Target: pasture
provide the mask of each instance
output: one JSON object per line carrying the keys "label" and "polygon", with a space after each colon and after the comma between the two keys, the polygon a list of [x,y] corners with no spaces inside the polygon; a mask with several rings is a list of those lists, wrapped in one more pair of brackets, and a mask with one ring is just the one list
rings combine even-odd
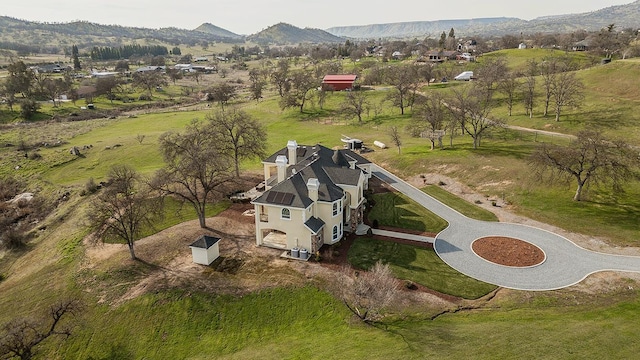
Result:
{"label": "pasture", "polygon": [[[166,265],[106,260],[109,271],[90,267],[85,252],[87,198],[79,195],[87,179],[103,180],[112,164],[128,163],[147,176],[164,165],[156,140],[165,131],[180,131],[193,119],[201,120],[218,106],[201,104],[183,110],[173,107],[158,111],[126,113],[117,118],[70,122],[45,121],[16,124],[3,107],[0,137],[0,176],[13,176],[28,180],[32,190],[56,198],[62,191],[71,194],[34,232],[28,246],[19,252],[0,252],[0,324],[16,314],[35,316],[54,301],[67,297],[81,297],[88,305],[72,337],[48,341],[42,348],[43,357],[55,359],[178,358],[315,358],[319,359],[436,358],[631,358],[639,349],[635,333],[640,306],[636,280],[620,275],[595,276],[572,288],[539,293],[500,289],[491,300],[458,300],[452,304],[410,302],[389,309],[389,317],[375,327],[360,324],[325,288],[324,279],[281,270],[284,284],[246,293],[238,290],[265,277],[272,268],[267,257],[246,265],[242,275],[215,274],[225,281],[225,291],[214,293],[181,286],[143,294],[116,306],[108,302]],[[593,236],[612,246],[637,247],[640,236],[640,185],[636,180],[625,186],[626,194],[614,193],[606,187],[590,187],[587,202],[572,202],[573,183],[546,183],[536,176],[527,159],[541,142],[567,143],[564,137],[498,128],[483,138],[481,147],[474,151],[470,137],[457,133],[444,141],[444,149],[430,150],[429,140],[411,137],[404,129],[411,119],[411,110],[405,116],[388,104],[366,114],[362,123],[339,116],[338,109],[346,94],[331,93],[322,107],[312,101],[304,111],[279,109],[277,95],[272,91],[259,102],[237,98],[232,105],[244,109],[267,128],[267,152],[278,150],[294,139],[300,144],[319,144],[340,148],[342,135],[363,139],[370,147],[375,139],[391,145],[390,126],[401,128],[402,148],[375,149],[366,157],[404,177],[438,173],[451,177],[484,196],[504,199],[513,212],[575,232]],[[637,108],[640,94],[632,79],[640,77],[636,61],[618,61],[577,72],[586,85],[584,106],[567,110],[559,123],[537,115],[531,120],[519,109],[509,118],[503,105],[498,105],[491,114],[509,124],[569,134],[590,126],[603,128],[608,135],[622,137],[634,145],[640,145]],[[454,295],[476,298],[492,290],[490,286],[466,283],[440,276],[446,269],[432,265],[428,257],[415,249],[390,249],[364,242],[352,254],[356,262],[397,253],[395,274]],[[411,206],[409,200],[386,195],[376,201],[389,204],[377,218],[392,225],[434,232],[447,225]],[[423,190],[454,206],[485,220],[496,219],[436,187]],[[241,164],[244,174],[261,173],[260,159],[252,159]],[[370,102],[379,105],[389,88],[365,91]],[[528,57],[523,53],[506,54],[512,67],[522,66]],[[171,217],[161,228],[183,221],[181,217]],[[72,145],[81,148],[82,157],[68,153]],[[169,87],[169,94],[156,95],[165,100],[180,90]],[[426,87],[423,91],[449,91],[446,87]],[[214,210],[215,215],[228,205],[220,203]],[[99,106],[109,107],[107,99],[98,99]],[[55,110],[45,105],[41,113],[50,114]],[[528,56],[544,57],[546,53],[532,52]],[[19,147],[22,142],[30,145],[26,152]],[[60,146],[42,146],[58,141]],[[417,269],[429,265],[429,272]],[[36,151],[41,157],[27,156]]]}

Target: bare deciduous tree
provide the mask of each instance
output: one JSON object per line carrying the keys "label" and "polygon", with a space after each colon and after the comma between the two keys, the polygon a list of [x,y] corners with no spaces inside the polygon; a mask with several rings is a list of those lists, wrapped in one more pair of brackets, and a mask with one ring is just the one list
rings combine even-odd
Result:
{"label": "bare deciduous tree", "polygon": [[152,187],[167,195],[172,195],[183,201],[190,203],[195,209],[199,219],[199,223],[202,228],[206,228],[205,214],[206,204],[215,195],[221,195],[221,186],[232,179],[231,170],[233,166],[233,160],[226,150],[223,141],[220,136],[213,133],[209,127],[194,119],[183,134],[171,132],[164,133],[160,138],[160,148],[166,164],[164,168],[157,172],[152,182]]}
{"label": "bare deciduous tree", "polygon": [[266,145],[267,133],[261,124],[244,111],[238,110],[234,110],[230,112],[217,112],[212,114],[208,114],[206,118],[209,122],[208,126],[215,137],[222,140],[224,148],[230,153],[234,160],[236,177],[240,177],[239,166],[241,160],[256,157],[261,158],[265,156],[266,152]]}
{"label": "bare deciduous tree", "polygon": [[453,91],[453,97],[447,101],[450,110],[453,116],[461,126],[462,130],[470,136],[473,140],[473,146],[476,150],[480,145],[482,136],[491,129],[497,127],[501,127],[503,123],[499,120],[488,118],[491,108],[491,92],[483,87],[474,87],[466,89]]}
{"label": "bare deciduous tree", "polygon": [[564,107],[571,106],[579,106],[582,102],[584,98],[583,90],[584,86],[581,80],[576,77],[575,73],[569,72],[564,72],[557,75],[552,86],[552,91],[555,108],[555,120],[556,122],[560,121],[561,112]]}
{"label": "bare deciduous tree", "polygon": [[516,96],[517,91],[520,87],[520,83],[517,79],[517,75],[513,72],[509,72],[504,78],[499,81],[497,87],[500,92],[505,95],[505,102],[507,106],[509,116],[512,116],[512,111]]}
{"label": "bare deciduous tree", "polygon": [[477,79],[476,82],[477,86],[483,87],[487,92],[491,92],[494,90],[494,86],[500,82],[507,75],[509,71],[505,57],[489,57],[483,61],[477,69],[475,73]]}
{"label": "bare deciduous tree", "polygon": [[389,133],[393,143],[395,144],[398,149],[398,154],[402,153],[401,152],[401,148],[402,142],[399,128],[396,126],[392,126],[390,127],[390,131]]}
{"label": "bare deciduous tree", "polygon": [[427,97],[420,97],[417,101],[416,110],[410,123],[407,127],[407,129],[413,137],[427,137],[431,142],[431,150],[435,149],[435,141],[439,140],[439,146],[442,147],[442,137],[438,131],[443,130],[447,123],[449,112],[442,98],[438,94],[434,94]]}
{"label": "bare deciduous tree", "polygon": [[535,87],[536,81],[534,76],[527,76],[522,87],[523,101],[525,108],[526,113],[531,119],[533,116],[533,112],[535,101]]}
{"label": "bare deciduous tree", "polygon": [[383,312],[393,301],[397,293],[397,281],[392,275],[388,265],[384,265],[378,261],[369,271],[365,271],[354,274],[352,270],[346,268],[341,272],[337,274],[336,291],[339,297],[344,303],[350,311],[363,321],[367,323],[372,323],[380,320],[383,316]]}
{"label": "bare deciduous tree", "polygon": [[144,72],[138,72],[134,73],[133,78],[133,82],[134,86],[141,88],[147,91],[150,97],[155,88],[168,85],[167,79],[165,75],[159,71],[146,71]]}
{"label": "bare deciduous tree", "polygon": [[560,66],[558,58],[550,57],[552,58],[546,58],[537,66],[541,74],[542,81],[542,85],[544,92],[544,109],[543,116],[547,117],[549,109],[553,92],[552,90],[557,74],[560,70],[559,68]]}
{"label": "bare deciduous tree", "polygon": [[98,238],[117,238],[124,241],[128,246],[132,260],[136,260],[134,244],[139,238],[144,228],[153,226],[154,222],[162,216],[162,200],[151,193],[151,189],[141,180],[137,172],[131,167],[127,165],[116,165],[111,168],[108,177],[107,185],[100,193],[92,204],[89,219],[90,225],[96,230]]}
{"label": "bare deciduous tree", "polygon": [[362,121],[362,116],[366,111],[369,104],[367,97],[363,91],[351,91],[347,93],[344,101],[340,107],[340,113],[344,116],[348,118],[357,117],[360,124]]}
{"label": "bare deciduous tree", "polygon": [[101,77],[97,78],[95,86],[97,95],[105,95],[112,103],[116,96],[116,93],[122,90],[122,86],[124,83],[122,80],[114,76],[107,77]]}
{"label": "bare deciduous tree", "polygon": [[419,78],[416,74],[416,67],[412,65],[400,65],[398,66],[393,66],[386,70],[385,75],[386,81],[394,87],[396,91],[389,92],[387,99],[391,101],[393,105],[400,108],[402,116],[404,114],[405,108],[412,105],[412,97],[415,93],[418,84]]}
{"label": "bare deciduous tree", "polygon": [[209,88],[207,98],[208,101],[214,101],[218,102],[223,109],[226,104],[232,99],[236,96],[236,87],[232,85],[227,82],[222,82],[224,83],[219,83]]}
{"label": "bare deciduous tree", "polygon": [[605,138],[597,131],[582,131],[577,134],[577,138],[567,146],[563,146],[548,144],[543,144],[532,154],[531,162],[541,176],[548,172],[550,181],[558,179],[568,181],[575,178],[577,186],[573,201],[581,201],[583,197],[583,189],[589,182],[596,183],[611,183],[615,192],[621,192],[623,183],[631,178],[633,174],[632,170],[638,165],[638,157],[624,141],[612,141]]}
{"label": "bare deciduous tree", "polygon": [[50,337],[56,335],[60,335],[67,337],[71,335],[71,327],[68,326],[61,329],[63,317],[68,314],[74,315],[78,315],[84,307],[78,300],[66,300],[50,307],[49,312],[49,324],[44,320],[39,321],[31,319],[16,319],[7,323],[3,327],[3,331],[0,337],[0,358],[7,359],[11,359],[17,357],[23,360],[27,360],[33,358],[35,347]]}

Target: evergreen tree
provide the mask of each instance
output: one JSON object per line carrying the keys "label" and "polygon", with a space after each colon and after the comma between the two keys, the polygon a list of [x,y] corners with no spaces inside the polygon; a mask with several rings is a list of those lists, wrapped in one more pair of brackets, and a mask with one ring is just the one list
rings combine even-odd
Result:
{"label": "evergreen tree", "polygon": [[74,65],[74,69],[76,70],[80,70],[81,69],[81,65],[78,56],[78,49],[76,45],[74,44],[72,47],[72,57]]}

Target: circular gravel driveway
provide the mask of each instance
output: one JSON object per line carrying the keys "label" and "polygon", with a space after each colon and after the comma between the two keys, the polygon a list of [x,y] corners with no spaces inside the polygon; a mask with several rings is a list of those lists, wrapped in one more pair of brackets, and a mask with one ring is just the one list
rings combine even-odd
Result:
{"label": "circular gravel driveway", "polygon": [[[519,224],[479,221],[468,218],[407,183],[391,173],[372,163],[372,174],[450,223],[448,227],[435,237],[434,248],[439,257],[454,269],[473,278],[503,287],[524,290],[551,290],[567,287],[579,282],[594,272],[605,271],[621,271],[640,272],[640,257],[614,255],[595,252],[581,248],[566,238],[545,230]],[[472,244],[476,239],[491,236],[510,237],[528,242],[539,247],[546,255],[545,261],[535,266],[523,268],[509,267],[492,263],[478,256],[472,249]]]}

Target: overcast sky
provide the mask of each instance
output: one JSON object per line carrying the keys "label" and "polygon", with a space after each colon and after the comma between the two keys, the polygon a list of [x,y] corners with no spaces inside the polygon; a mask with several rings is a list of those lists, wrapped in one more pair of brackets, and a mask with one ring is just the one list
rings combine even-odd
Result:
{"label": "overcast sky", "polygon": [[54,22],[64,22],[83,20],[99,23],[152,28],[169,27],[193,29],[206,22],[238,34],[253,34],[282,21],[301,28],[308,27],[324,29],[336,26],[361,25],[400,22],[479,18],[484,17],[516,17],[527,20],[541,16],[587,12],[611,6],[630,3],[634,0],[540,0],[521,2],[514,0],[452,0],[439,1],[417,0],[370,0],[366,1],[346,0],[189,0],[185,1],[149,0],[5,0],[0,7],[0,15],[9,16],[31,21]]}

